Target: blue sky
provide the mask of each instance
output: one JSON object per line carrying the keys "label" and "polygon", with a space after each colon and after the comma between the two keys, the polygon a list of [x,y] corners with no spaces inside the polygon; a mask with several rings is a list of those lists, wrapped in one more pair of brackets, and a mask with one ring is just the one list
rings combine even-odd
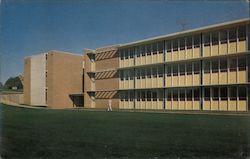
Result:
{"label": "blue sky", "polygon": [[0,74],[0,81],[5,82],[9,77],[18,75],[23,72],[23,58],[26,56],[51,50],[59,50],[82,54],[84,48],[95,48],[110,45],[129,42],[160,35],[180,31],[181,27],[176,21],[184,19],[187,21],[186,29],[190,29],[212,24],[249,17],[249,4],[244,0],[231,0],[217,1],[213,0],[209,1],[195,0],[192,1],[148,0],[80,0],[0,0],[0,58],[1,71]]}

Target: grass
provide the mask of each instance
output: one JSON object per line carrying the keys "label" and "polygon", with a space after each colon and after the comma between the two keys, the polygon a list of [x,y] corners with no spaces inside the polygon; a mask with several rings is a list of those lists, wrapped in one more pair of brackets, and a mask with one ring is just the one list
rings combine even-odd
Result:
{"label": "grass", "polygon": [[244,158],[250,155],[250,116],[224,115],[208,115],[182,114],[119,112],[92,111],[80,110],[57,110],[20,108],[2,105],[0,106],[2,125],[2,145],[0,150],[3,158],[102,158],[199,158]]}

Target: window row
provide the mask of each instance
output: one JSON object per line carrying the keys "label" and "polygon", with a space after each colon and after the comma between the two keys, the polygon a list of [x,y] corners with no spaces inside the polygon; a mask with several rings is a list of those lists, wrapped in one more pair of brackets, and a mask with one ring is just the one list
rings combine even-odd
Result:
{"label": "window row", "polygon": [[228,97],[231,100],[237,100],[237,96],[239,100],[246,100],[247,96],[247,88],[245,87],[240,87],[232,86],[230,87],[222,87],[218,88],[218,87],[209,88],[205,88],[204,91],[204,99],[205,101],[216,100],[228,100]]}
{"label": "window row", "polygon": [[215,73],[219,71],[222,72],[227,72],[228,68],[231,72],[233,71],[237,71],[237,68],[239,71],[246,70],[246,57],[239,57],[237,58],[222,59],[209,61],[204,61],[204,73],[211,73],[209,72]]}
{"label": "window row", "polygon": [[177,90],[167,90],[166,94],[167,100],[168,101],[194,101],[192,100],[196,101],[200,101],[200,89],[198,88],[194,88],[196,89],[185,89],[181,90],[183,89]]}
{"label": "window row", "polygon": [[137,90],[135,93],[135,95],[133,91],[128,91],[120,92],[120,100],[123,101],[134,101],[132,100],[136,99],[136,101],[157,101],[158,98],[159,101],[163,101],[163,90],[157,91],[158,90],[153,91],[155,90]]}
{"label": "window row", "polygon": [[169,76],[173,76],[171,75],[175,76],[182,75],[188,74],[186,75],[192,75],[193,73],[195,74],[199,74],[200,72],[201,67],[200,66],[200,61],[195,61],[197,62],[193,62],[177,64],[167,65],[166,68],[166,75]]}
{"label": "window row", "polygon": [[218,45],[220,41],[221,44],[229,42],[236,42],[238,38],[239,42],[240,41],[246,40],[246,26],[238,26],[240,27],[236,27],[228,29],[217,31],[212,32],[204,33],[204,46],[214,45]]}

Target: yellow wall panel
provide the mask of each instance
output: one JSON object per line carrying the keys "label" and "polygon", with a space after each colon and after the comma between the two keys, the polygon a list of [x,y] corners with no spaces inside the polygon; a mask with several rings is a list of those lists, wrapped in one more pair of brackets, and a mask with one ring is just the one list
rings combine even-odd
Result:
{"label": "yellow wall panel", "polygon": [[178,108],[178,101],[172,101],[172,108],[173,110],[177,110]]}
{"label": "yellow wall panel", "polygon": [[167,60],[166,58],[166,61],[172,61],[172,53],[167,53],[166,56]]}
{"label": "yellow wall panel", "polygon": [[193,110],[200,110],[200,101],[194,101],[193,104]]}
{"label": "yellow wall panel", "polygon": [[193,105],[192,101],[186,101],[186,110],[192,110],[193,109]]}
{"label": "yellow wall panel", "polygon": [[161,54],[158,54],[158,61],[159,63],[164,61],[164,57],[162,52]]}
{"label": "yellow wall panel", "polygon": [[152,57],[152,63],[157,63],[157,54],[153,54]]}
{"label": "yellow wall panel", "polygon": [[219,45],[212,45],[212,54],[211,52],[212,56],[215,56],[219,54]]}
{"label": "yellow wall panel", "polygon": [[141,83],[139,79],[136,79],[136,88],[141,88]]}
{"label": "yellow wall panel", "polygon": [[203,84],[205,85],[209,85],[211,82],[211,77],[210,73],[205,73],[203,77]]}
{"label": "yellow wall panel", "polygon": [[141,101],[141,109],[146,109],[146,101]]}
{"label": "yellow wall panel", "polygon": [[184,110],[185,108],[185,101],[179,101],[179,108],[180,110]]}
{"label": "yellow wall panel", "polygon": [[193,79],[193,85],[200,85],[200,74],[194,74]]}
{"label": "yellow wall panel", "polygon": [[167,110],[171,110],[172,108],[172,106],[171,101],[167,101],[166,104],[166,108]]}
{"label": "yellow wall panel", "polygon": [[179,60],[184,60],[185,58],[185,50],[180,50],[179,55]]}
{"label": "yellow wall panel", "polygon": [[151,55],[147,55],[146,58],[146,64],[151,64],[152,62],[152,56]]}
{"label": "yellow wall panel", "polygon": [[220,100],[219,109],[219,110],[223,111],[227,111],[228,103],[228,101],[226,100],[222,100],[221,102]]}
{"label": "yellow wall panel", "polygon": [[226,43],[222,44],[220,46],[220,54],[227,54],[228,52],[228,44]]}
{"label": "yellow wall panel", "polygon": [[180,77],[179,75],[179,86],[184,86],[185,84],[185,75],[181,75]]}
{"label": "yellow wall panel", "polygon": [[129,80],[124,80],[124,88],[129,88]]}
{"label": "yellow wall panel", "polygon": [[141,65],[147,64],[146,63],[146,56],[142,56],[141,59]]}
{"label": "yellow wall panel", "polygon": [[152,86],[153,88],[157,87],[157,78],[152,78]]}
{"label": "yellow wall panel", "polygon": [[179,55],[178,51],[174,51],[172,54],[172,61],[175,61],[179,59]]}
{"label": "yellow wall panel", "polygon": [[219,79],[219,83],[222,84],[227,84],[228,76],[227,77],[227,72],[220,72]]}
{"label": "yellow wall panel", "polygon": [[129,104],[129,109],[133,109],[133,101],[130,101]]}
{"label": "yellow wall panel", "polygon": [[158,101],[157,107],[159,107],[156,109],[163,109],[163,101]]}
{"label": "yellow wall panel", "polygon": [[167,77],[166,80],[166,86],[168,87],[172,86],[172,78],[171,77]]}
{"label": "yellow wall panel", "polygon": [[140,109],[140,101],[136,101],[135,109],[136,107],[136,109]]}
{"label": "yellow wall panel", "polygon": [[203,110],[211,110],[211,102],[209,101],[204,101],[203,104]]}
{"label": "yellow wall panel", "polygon": [[238,111],[247,111],[247,101],[245,100],[239,100],[238,103]]}
{"label": "yellow wall panel", "polygon": [[146,109],[152,109],[152,102],[150,101],[146,101]]}
{"label": "yellow wall panel", "polygon": [[157,101],[152,101],[152,109],[157,109]]}
{"label": "yellow wall panel", "polygon": [[131,90],[134,86],[133,80],[129,80],[129,87]]}
{"label": "yellow wall panel", "polygon": [[124,84],[122,80],[120,80],[119,83],[119,88],[122,89],[124,88],[123,85]]}
{"label": "yellow wall panel", "polygon": [[129,61],[130,60],[126,59],[124,61],[124,67],[128,67],[129,65]]}
{"label": "yellow wall panel", "polygon": [[173,82],[173,86],[178,86],[178,82],[179,84],[178,80],[179,80],[178,76],[173,76],[172,80],[173,78],[172,84]]}
{"label": "yellow wall panel", "polygon": [[239,41],[238,46],[238,52],[245,52],[246,50],[246,41]]}
{"label": "yellow wall panel", "polygon": [[243,83],[247,82],[246,79],[247,73],[244,69],[243,71],[238,71],[238,83]]}
{"label": "yellow wall panel", "polygon": [[236,100],[233,100],[229,101],[228,107],[228,111],[236,111],[237,109],[237,101]]}
{"label": "yellow wall panel", "polygon": [[200,56],[200,48],[194,48],[194,53],[193,58],[199,58]]}
{"label": "yellow wall panel", "polygon": [[147,78],[146,81],[146,86],[147,88],[151,88],[152,87],[151,82],[151,78]]}
{"label": "yellow wall panel", "polygon": [[230,42],[229,45],[229,53],[236,53],[236,42]]}
{"label": "yellow wall panel", "polygon": [[218,84],[219,82],[218,76],[219,77],[218,73],[212,73],[211,80],[212,78],[212,84]]}
{"label": "yellow wall panel", "polygon": [[217,101],[212,101],[211,104],[211,110],[219,110],[219,102]]}
{"label": "yellow wall panel", "polygon": [[146,79],[141,79],[141,87],[144,88],[146,87]]}
{"label": "yellow wall panel", "polygon": [[141,64],[141,60],[140,57],[137,57],[136,60],[136,65],[140,65]]}
{"label": "yellow wall panel", "polygon": [[125,60],[119,60],[119,67],[123,67],[123,61]]}
{"label": "yellow wall panel", "polygon": [[129,66],[134,66],[134,60],[135,59],[131,58],[129,60]]}
{"label": "yellow wall panel", "polygon": [[158,77],[158,87],[163,87],[163,81],[164,83],[163,78],[163,77]]}
{"label": "yellow wall panel", "polygon": [[229,83],[236,83],[237,77],[236,72],[229,72]]}
{"label": "yellow wall panel", "polygon": [[186,52],[186,58],[188,59],[192,59],[193,57],[193,49],[187,49]]}
{"label": "yellow wall panel", "polygon": [[211,51],[210,46],[205,46],[204,48],[204,52],[203,56],[206,57],[211,56]]}
{"label": "yellow wall panel", "polygon": [[125,101],[124,104],[124,109],[128,109],[129,108],[129,104],[128,101]]}
{"label": "yellow wall panel", "polygon": [[193,77],[192,75],[186,75],[186,86],[190,86],[194,83],[193,82],[192,80],[193,80],[192,76]]}

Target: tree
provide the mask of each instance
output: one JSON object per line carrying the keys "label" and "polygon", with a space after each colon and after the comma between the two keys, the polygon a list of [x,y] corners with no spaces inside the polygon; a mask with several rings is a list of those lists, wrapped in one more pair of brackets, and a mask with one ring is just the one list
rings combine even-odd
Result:
{"label": "tree", "polygon": [[3,85],[0,81],[0,90],[3,86]]}
{"label": "tree", "polygon": [[9,89],[13,88],[11,87],[16,87],[18,89],[23,89],[23,86],[21,81],[19,77],[18,76],[16,77],[11,77],[5,82],[4,87],[4,88]]}

